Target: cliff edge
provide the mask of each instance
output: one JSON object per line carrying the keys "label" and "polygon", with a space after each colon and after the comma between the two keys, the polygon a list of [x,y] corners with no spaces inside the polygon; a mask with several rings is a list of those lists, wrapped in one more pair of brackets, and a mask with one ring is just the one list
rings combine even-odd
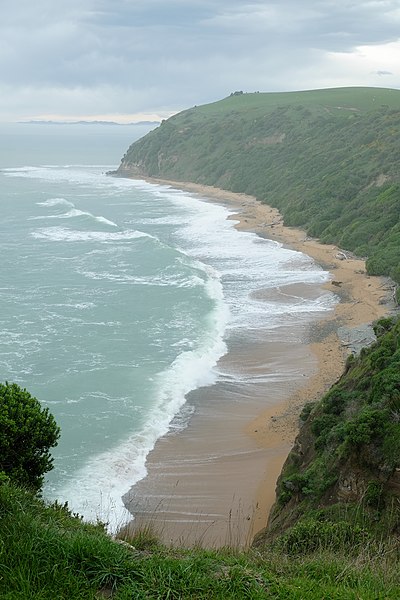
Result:
{"label": "cliff edge", "polygon": [[293,527],[311,520],[316,524],[345,522],[356,525],[362,522],[373,535],[400,535],[400,322],[385,317],[373,325],[378,340],[370,347],[362,349],[359,355],[349,357],[345,372],[339,380],[318,403],[305,405],[301,416],[302,426],[278,480],[276,501],[271,512],[266,529],[259,533],[255,540],[255,545],[264,545],[273,541]]}

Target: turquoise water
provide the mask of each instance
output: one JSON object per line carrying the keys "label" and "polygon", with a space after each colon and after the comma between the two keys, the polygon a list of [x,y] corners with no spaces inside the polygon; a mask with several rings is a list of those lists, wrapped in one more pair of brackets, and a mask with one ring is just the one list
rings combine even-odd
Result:
{"label": "turquoise water", "polygon": [[2,138],[8,141],[2,150],[0,166],[1,194],[0,335],[0,359],[2,379],[18,382],[50,408],[63,432],[55,454],[55,469],[49,474],[45,489],[47,497],[68,500],[71,506],[89,518],[101,517],[114,511],[119,522],[124,511],[121,496],[146,474],[145,459],[159,437],[173,427],[175,432],[186,425],[194,408],[186,404],[185,394],[228,375],[218,370],[217,361],[227,350],[228,340],[239,339],[242,331],[273,329],[310,313],[324,312],[332,307],[334,296],[324,293],[312,298],[289,295],[284,302],[258,301],[254,292],[300,282],[319,285],[329,277],[307,257],[249,233],[236,231],[228,209],[171,188],[106,176],[106,171],[115,167],[132,139],[132,132],[97,126],[94,130],[46,127],[43,131],[37,125],[9,127]]}

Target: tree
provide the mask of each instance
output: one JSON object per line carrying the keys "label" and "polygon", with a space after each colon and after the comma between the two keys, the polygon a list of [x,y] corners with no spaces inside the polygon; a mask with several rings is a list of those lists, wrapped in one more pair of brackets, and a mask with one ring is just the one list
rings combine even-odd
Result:
{"label": "tree", "polygon": [[43,483],[45,473],[53,469],[53,460],[50,454],[50,448],[56,446],[60,435],[60,429],[57,425],[54,418],[49,412],[47,408],[42,408],[40,402],[27,391],[14,383],[10,384],[6,381],[5,385],[0,383],[0,473],[2,472],[17,484],[39,491]]}

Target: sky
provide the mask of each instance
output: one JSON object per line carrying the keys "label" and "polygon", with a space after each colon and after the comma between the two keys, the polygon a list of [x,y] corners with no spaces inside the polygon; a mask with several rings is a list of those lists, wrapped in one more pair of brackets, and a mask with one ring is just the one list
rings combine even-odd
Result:
{"label": "sky", "polygon": [[128,122],[163,119],[185,108],[218,100],[237,90],[271,92],[346,86],[367,86],[400,88],[400,0],[167,0],[21,0],[11,3],[7,0],[0,0],[0,122],[36,119],[70,120],[95,119]]}

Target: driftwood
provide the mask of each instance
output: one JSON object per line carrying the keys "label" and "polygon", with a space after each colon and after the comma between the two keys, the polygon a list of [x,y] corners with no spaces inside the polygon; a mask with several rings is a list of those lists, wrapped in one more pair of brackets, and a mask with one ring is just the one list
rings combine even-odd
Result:
{"label": "driftwood", "polygon": [[[388,293],[388,295],[397,307],[399,304],[397,300],[396,294],[399,288],[399,287],[394,281],[389,278],[388,277],[379,287],[379,289],[381,289],[389,293],[390,293],[390,297]],[[380,302],[382,304],[386,303],[384,298],[382,298]]]}
{"label": "driftwood", "polygon": [[359,344],[366,344],[369,342],[370,338],[366,337],[363,338],[346,342],[342,340],[341,341],[341,345],[345,347],[351,346]]}
{"label": "driftwood", "polygon": [[276,225],[282,222],[280,218],[278,218],[273,221],[274,222],[268,223],[263,223],[259,225],[262,227],[271,227]]}

